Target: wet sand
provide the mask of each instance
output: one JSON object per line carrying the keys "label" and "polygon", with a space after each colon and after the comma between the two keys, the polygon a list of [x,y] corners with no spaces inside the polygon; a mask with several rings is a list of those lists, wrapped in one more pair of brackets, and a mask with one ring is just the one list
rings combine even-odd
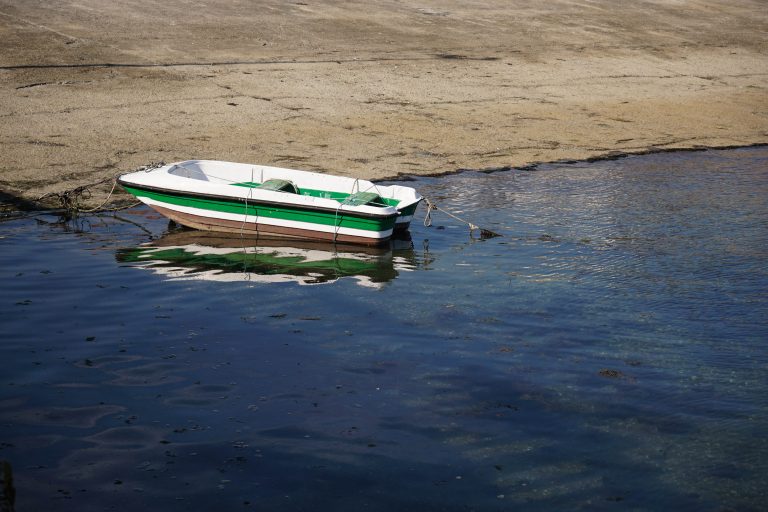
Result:
{"label": "wet sand", "polygon": [[88,200],[95,205],[105,198],[114,176],[151,162],[203,158],[260,163],[377,179],[523,165],[676,149],[738,146],[768,143],[768,13],[763,2],[718,0],[617,2],[564,0],[535,4],[521,0],[435,1],[246,2],[227,0],[211,2],[134,0],[113,5],[96,0],[49,2],[0,0],[0,148],[0,191],[30,200],[105,179]]}

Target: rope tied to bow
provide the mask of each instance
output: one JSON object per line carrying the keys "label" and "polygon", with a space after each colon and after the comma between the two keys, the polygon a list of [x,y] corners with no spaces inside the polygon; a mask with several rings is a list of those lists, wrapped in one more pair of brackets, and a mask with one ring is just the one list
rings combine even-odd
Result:
{"label": "rope tied to bow", "polygon": [[482,228],[466,220],[461,218],[456,215],[441,208],[425,197],[425,201],[427,206],[427,211],[424,220],[424,226],[429,228],[432,224],[432,216],[431,218],[432,211],[436,210],[441,212],[456,220],[468,225],[470,230],[470,234],[476,231],[479,231],[481,239],[484,239],[503,236],[503,235],[487,229]]}
{"label": "rope tied to bow", "polygon": [[436,207],[429,199],[425,198],[425,201],[427,205],[427,211],[424,219],[423,224],[426,227],[431,227],[432,223],[431,213]]}
{"label": "rope tied to bow", "polygon": [[[138,202],[126,206],[110,208],[105,208],[112,197],[117,185],[117,177],[108,177],[98,181],[80,186],[60,192],[52,192],[39,197],[34,202],[42,205],[42,201],[53,201],[58,203],[62,209],[72,213],[91,213],[105,211],[117,211],[141,204]],[[87,209],[83,209],[83,204],[91,198],[91,190],[110,181],[112,179],[112,187],[106,199],[98,207]],[[138,168],[131,172],[143,171],[148,172],[163,166],[165,162],[153,162],[149,164]]]}

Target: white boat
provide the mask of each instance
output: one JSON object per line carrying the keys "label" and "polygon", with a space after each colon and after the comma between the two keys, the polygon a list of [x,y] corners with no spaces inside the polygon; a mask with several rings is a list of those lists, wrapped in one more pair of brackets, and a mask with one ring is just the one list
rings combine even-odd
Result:
{"label": "white boat", "polygon": [[397,185],[379,185],[366,180],[267,166],[207,160],[190,160],[125,174],[117,178],[122,187],[159,213],[182,225],[201,230],[372,245],[382,244],[391,238],[393,230],[406,230],[422,197],[413,188]]}

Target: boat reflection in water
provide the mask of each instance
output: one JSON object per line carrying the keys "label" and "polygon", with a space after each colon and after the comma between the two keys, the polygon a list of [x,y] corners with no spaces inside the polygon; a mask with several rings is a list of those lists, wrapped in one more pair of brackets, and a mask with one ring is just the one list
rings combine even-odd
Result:
{"label": "boat reflection in water", "polygon": [[265,283],[293,282],[303,285],[325,284],[346,277],[354,278],[359,285],[379,288],[397,277],[400,272],[415,270],[419,265],[410,239],[393,239],[383,246],[373,247],[294,240],[257,238],[189,230],[167,233],[161,238],[137,247],[118,250],[116,257],[118,261],[146,268],[175,280],[247,281]]}

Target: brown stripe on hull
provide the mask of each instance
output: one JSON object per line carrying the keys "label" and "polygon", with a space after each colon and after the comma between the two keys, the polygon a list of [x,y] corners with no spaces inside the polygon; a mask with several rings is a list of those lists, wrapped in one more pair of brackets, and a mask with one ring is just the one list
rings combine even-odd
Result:
{"label": "brown stripe on hull", "polygon": [[269,225],[250,222],[244,222],[206,217],[172,210],[158,205],[148,205],[154,210],[173,221],[185,226],[196,229],[206,231],[272,236],[282,238],[308,239],[326,241],[367,245],[380,245],[386,243],[391,237],[379,238],[372,238],[350,235],[329,233],[303,229]]}

